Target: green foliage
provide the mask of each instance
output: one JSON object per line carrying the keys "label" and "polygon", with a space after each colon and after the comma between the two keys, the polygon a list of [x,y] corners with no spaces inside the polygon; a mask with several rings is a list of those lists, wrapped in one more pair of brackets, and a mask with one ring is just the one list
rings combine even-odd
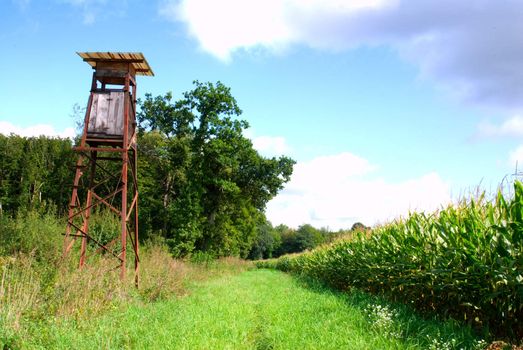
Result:
{"label": "green foliage", "polygon": [[243,136],[243,131],[249,126],[246,121],[233,119],[242,113],[229,89],[220,83],[215,84],[195,82],[195,89],[183,94],[183,98],[173,103],[171,93],[153,98],[149,93],[139,104],[140,151],[139,180],[141,192],[141,232],[148,234],[160,231],[176,256],[186,255],[196,251],[205,251],[217,256],[247,256],[256,237],[258,224],[263,218],[265,205],[283,186],[290,178],[294,161],[286,157],[268,159],[259,155],[248,138]]}
{"label": "green foliage", "polygon": [[365,226],[365,225],[360,222],[357,222],[353,224],[351,228],[351,231],[362,231],[370,229],[370,228]]}
{"label": "green foliage", "polygon": [[[101,207],[94,209],[91,213],[89,223],[89,234],[100,243],[106,245],[119,236],[119,233],[121,229],[121,225],[120,218],[113,212],[108,209]],[[90,249],[99,249],[99,246],[92,241],[89,241]]]}
{"label": "green foliage", "polygon": [[281,243],[277,248],[275,253],[275,257],[290,253],[300,252],[300,250],[297,243],[296,230],[292,229],[285,225],[282,224],[275,227],[274,229],[280,238]]}
{"label": "green foliage", "polygon": [[201,251],[195,251],[189,258],[190,263],[201,264],[207,266],[213,264],[216,259],[216,256],[211,253],[209,253]]}
{"label": "green foliage", "polygon": [[39,205],[43,202],[53,202],[59,209],[64,210],[69,199],[72,180],[71,167],[74,161],[71,141],[67,139],[39,137],[33,137],[27,138],[14,135],[6,136],[0,134],[0,214],[14,214],[17,210],[30,208]]}
{"label": "green foliage", "polygon": [[34,256],[39,261],[50,262],[54,262],[60,259],[63,237],[60,233],[64,231],[64,223],[56,217],[53,208],[42,207],[37,210],[19,210],[13,219],[6,215],[0,216],[0,256],[12,256],[20,253]]}
{"label": "green foliage", "polygon": [[414,213],[406,219],[374,229],[371,236],[361,233],[350,240],[344,240],[301,255],[285,256],[277,260],[258,263],[262,267],[272,267],[321,279],[338,288],[345,289],[355,287],[374,293],[383,294],[394,300],[405,302],[425,312],[433,312],[468,322],[479,328],[488,328],[495,334],[521,339],[523,332],[523,184],[515,182],[513,199],[505,199],[500,192],[494,202],[486,201],[483,197],[446,208],[432,215]]}
{"label": "green foliage", "polygon": [[272,258],[275,251],[281,244],[281,237],[278,231],[274,229],[269,221],[264,220],[257,225],[256,232],[256,237],[254,241],[250,252],[248,258],[253,260],[262,259]]}
{"label": "green foliage", "polygon": [[325,239],[320,230],[315,228],[309,224],[304,224],[299,227],[296,232],[296,237],[298,248],[301,251],[312,249],[324,242]]}
{"label": "green foliage", "polygon": [[263,256],[257,257],[266,259],[292,253],[296,253],[313,249],[323,244],[329,243],[340,237],[350,235],[361,229],[357,226],[355,230],[341,230],[336,233],[325,228],[318,229],[309,224],[302,225],[297,229],[293,229],[283,224],[271,229],[274,243],[271,247],[271,254],[264,254]]}

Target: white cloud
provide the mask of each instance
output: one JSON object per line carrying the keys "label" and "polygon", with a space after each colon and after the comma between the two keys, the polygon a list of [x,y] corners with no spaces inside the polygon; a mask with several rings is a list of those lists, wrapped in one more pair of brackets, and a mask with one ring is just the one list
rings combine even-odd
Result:
{"label": "white cloud", "polygon": [[349,228],[356,222],[362,222],[367,225],[388,221],[407,214],[411,211],[433,211],[450,202],[449,185],[435,173],[430,173],[420,177],[401,182],[391,183],[374,176],[378,168],[364,159],[348,152],[336,155],[319,157],[310,161],[297,163],[291,180],[280,194],[267,204],[267,216],[274,225],[282,223],[294,227],[307,223],[320,227],[328,226],[332,229]]}
{"label": "white cloud", "polygon": [[0,134],[8,135],[12,133],[17,135],[26,137],[39,136],[59,137],[64,138],[74,138],[75,134],[76,134],[74,128],[67,128],[60,132],[55,130],[52,126],[44,124],[40,124],[34,125],[27,127],[20,127],[16,126],[10,122],[0,121]]}
{"label": "white cloud", "polygon": [[268,157],[276,157],[284,155],[288,155],[292,152],[292,148],[288,145],[286,139],[281,136],[271,136],[265,135],[257,136],[255,131],[252,127],[248,129],[245,129],[243,133],[245,137],[250,139],[253,143],[253,147],[262,155]]}
{"label": "white cloud", "polygon": [[219,1],[205,0],[183,0],[181,1],[165,1],[160,8],[160,14],[169,19],[186,23],[190,34],[198,40],[202,49],[225,61],[230,60],[231,53],[239,49],[249,49],[261,46],[272,50],[277,51],[292,43],[301,41],[302,31],[292,21],[292,13],[299,11],[314,13],[318,11],[354,13],[360,10],[381,8],[391,0],[359,0],[355,1],[333,0],[329,1],[317,0],[223,0]]}
{"label": "white cloud", "polygon": [[484,122],[479,125],[478,130],[480,136],[495,137],[503,137],[508,136],[519,137],[523,136],[523,116],[519,115],[516,115],[506,120],[500,124],[493,124],[489,122]]}
{"label": "white cloud", "polygon": [[422,75],[439,83],[461,99],[475,103],[515,110],[523,110],[523,44],[523,2],[518,0],[496,1],[479,0],[474,2],[449,0],[362,0],[358,1],[336,0],[165,0],[159,12],[168,19],[185,23],[189,32],[199,43],[202,49],[224,60],[228,60],[235,51],[260,47],[273,51],[279,51],[295,44],[326,50],[345,50],[364,45],[386,45],[395,49],[401,56],[417,65]]}
{"label": "white cloud", "polygon": [[252,140],[254,148],[263,155],[271,157],[274,156],[279,156],[284,155],[290,153],[290,148],[287,144],[285,138],[281,137],[265,136],[260,136],[258,137],[254,137]]}
{"label": "white cloud", "polygon": [[192,0],[179,3],[168,2],[160,12],[167,16],[173,16],[177,19],[188,23],[190,33],[197,37],[203,49],[214,54],[221,59],[226,60],[230,59],[230,52],[241,47],[249,47],[261,45],[273,48],[290,40],[290,33],[283,19],[283,6],[280,0],[255,0],[251,1],[237,0],[210,1],[202,0]]}

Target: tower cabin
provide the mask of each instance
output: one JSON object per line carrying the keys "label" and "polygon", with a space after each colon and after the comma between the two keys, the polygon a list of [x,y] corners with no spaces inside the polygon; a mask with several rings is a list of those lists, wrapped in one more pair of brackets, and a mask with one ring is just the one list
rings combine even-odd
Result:
{"label": "tower cabin", "polygon": [[86,113],[83,136],[86,144],[92,147],[105,146],[125,147],[135,143],[136,119],[136,75],[154,76],[153,72],[142,53],[116,52],[78,52],[79,56],[94,69],[90,95]]}

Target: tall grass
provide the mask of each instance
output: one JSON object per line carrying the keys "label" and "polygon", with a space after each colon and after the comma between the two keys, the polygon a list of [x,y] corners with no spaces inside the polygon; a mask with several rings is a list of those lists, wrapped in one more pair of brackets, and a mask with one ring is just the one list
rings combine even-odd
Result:
{"label": "tall grass", "polygon": [[[112,310],[123,310],[132,305],[141,305],[187,294],[189,285],[194,280],[202,280],[216,275],[245,269],[246,263],[221,260],[198,264],[173,259],[166,246],[159,242],[149,242],[141,247],[140,264],[140,285],[137,290],[134,285],[134,269],[130,258],[127,270],[128,274],[122,284],[114,257],[92,254],[83,268],[78,270],[78,251],[73,251],[69,259],[62,259],[61,254],[65,219],[57,217],[52,210],[41,209],[20,212],[14,217],[0,216],[0,347],[17,348],[28,338],[52,324],[63,322],[83,322]],[[118,228],[110,214],[94,212],[92,233],[100,237],[108,236],[113,226]],[[88,246],[91,253],[97,248]]]}
{"label": "tall grass", "polygon": [[192,267],[182,261],[173,259],[168,252],[167,247],[158,245],[148,245],[141,255],[141,262],[140,287],[138,291],[142,298],[147,301],[154,301],[164,299],[174,295],[182,295],[186,293],[186,282],[190,275]]}
{"label": "tall grass", "polygon": [[40,294],[40,282],[32,268],[33,262],[33,257],[23,255],[19,255],[14,257],[4,258],[0,260],[1,271],[0,286],[0,329],[8,329],[12,332],[19,331],[23,316],[37,309],[41,301]]}
{"label": "tall grass", "polygon": [[407,218],[374,229],[371,234],[361,234],[352,240],[346,240],[300,255],[286,256],[274,261],[258,263],[262,267],[272,267],[321,279],[338,288],[344,289],[354,287],[377,294],[383,294],[394,300],[405,302],[422,311],[448,316],[467,322],[478,328],[485,329],[496,335],[519,339],[523,338],[523,184],[515,182],[513,195],[509,198],[504,197],[500,192],[493,201],[487,201],[484,196],[459,203],[432,214],[414,213]]}

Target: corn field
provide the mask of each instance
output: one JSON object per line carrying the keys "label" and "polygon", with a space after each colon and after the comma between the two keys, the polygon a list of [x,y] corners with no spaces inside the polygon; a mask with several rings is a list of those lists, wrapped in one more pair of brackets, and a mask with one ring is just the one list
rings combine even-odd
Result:
{"label": "corn field", "polygon": [[407,218],[374,229],[370,232],[363,232],[349,240],[344,240],[298,255],[284,256],[276,260],[260,261],[257,266],[278,269],[320,279],[337,288],[344,289],[354,287],[373,293],[384,295],[393,300],[409,304],[421,311],[462,320],[495,335],[519,339],[523,338],[523,184],[515,181],[513,194],[505,197],[500,191],[493,201],[486,200],[484,195],[446,208],[432,214],[414,213]]}

